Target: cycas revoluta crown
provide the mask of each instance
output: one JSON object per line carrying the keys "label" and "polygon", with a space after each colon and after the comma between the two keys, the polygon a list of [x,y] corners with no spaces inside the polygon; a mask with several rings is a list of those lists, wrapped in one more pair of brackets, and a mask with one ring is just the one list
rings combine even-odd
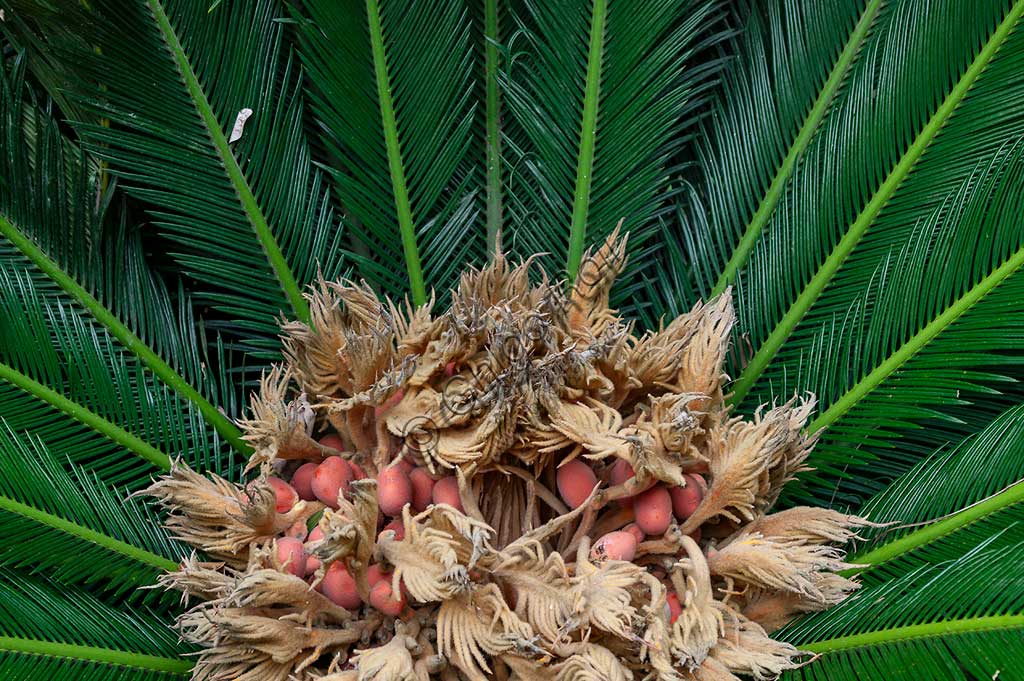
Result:
{"label": "cycas revoluta crown", "polygon": [[168,529],[219,563],[188,561],[161,581],[199,602],[177,621],[185,638],[203,647],[193,678],[214,680],[361,679],[491,678],[624,679],[634,678],[725,680],[740,672],[763,680],[798,664],[799,650],[766,635],[798,613],[827,609],[858,587],[837,573],[849,567],[840,546],[868,521],[834,511],[805,507],[769,512],[816,442],[803,431],[815,401],[794,399],[747,420],[731,416],[723,395],[723,367],[734,317],[729,291],[654,331],[639,334],[609,306],[609,290],[625,259],[625,242],[614,233],[599,251],[586,257],[569,295],[561,283],[530,285],[528,263],[513,267],[499,254],[488,268],[463,274],[448,311],[435,316],[429,306],[405,310],[360,285],[324,282],[310,300],[313,322],[285,325],[286,364],[266,376],[245,427],[255,452],[247,467],[259,475],[249,484],[199,476],[182,463],[147,490],[169,510]]}

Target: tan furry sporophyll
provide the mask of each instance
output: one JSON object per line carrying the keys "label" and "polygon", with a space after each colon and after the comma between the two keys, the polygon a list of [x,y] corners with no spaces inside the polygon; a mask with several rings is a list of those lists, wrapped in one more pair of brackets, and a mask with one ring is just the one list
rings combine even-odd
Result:
{"label": "tan furry sporophyll", "polygon": [[244,428],[256,451],[246,471],[259,475],[245,485],[199,475],[180,464],[148,490],[167,510],[172,533],[203,553],[161,580],[192,600],[178,623],[183,636],[201,647],[193,678],[237,681],[454,679],[726,681],[738,674],[765,680],[801,663],[799,650],[766,634],[799,613],[829,608],[858,586],[836,573],[849,567],[840,547],[865,520],[825,509],[797,508],[769,513],[783,486],[800,470],[816,439],[803,431],[814,400],[792,400],[747,420],[730,416],[723,395],[723,364],[735,316],[728,293],[640,336],[608,306],[609,290],[624,261],[624,243],[614,235],[595,253],[587,254],[572,292],[543,280],[531,285],[527,263],[512,268],[500,255],[487,269],[465,273],[446,313],[434,317],[429,306],[404,311],[360,285],[324,283],[310,298],[314,323],[284,326],[287,363],[265,378]]}

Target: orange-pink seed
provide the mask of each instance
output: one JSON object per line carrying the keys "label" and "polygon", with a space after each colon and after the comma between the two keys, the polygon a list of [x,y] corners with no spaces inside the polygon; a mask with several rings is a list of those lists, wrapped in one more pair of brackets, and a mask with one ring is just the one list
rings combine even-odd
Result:
{"label": "orange-pink seed", "polygon": [[341,561],[336,561],[330,564],[318,589],[333,602],[341,607],[351,610],[359,608],[362,602],[357,590],[354,578]]}
{"label": "orange-pink seed", "polygon": [[432,495],[435,482],[430,476],[426,469],[418,467],[414,467],[409,474],[409,477],[412,488],[412,502],[413,510],[417,512],[421,512],[429,506],[432,500]]}
{"label": "orange-pink seed", "polygon": [[340,492],[348,491],[348,485],[352,478],[352,471],[348,463],[339,456],[330,456],[319,465],[313,475],[311,483],[311,488],[316,498],[331,508],[335,509],[339,507],[338,497]]}
{"label": "orange-pink seed", "polygon": [[591,552],[591,558],[595,560],[602,560],[606,559],[613,560],[632,561],[636,553],[637,541],[634,535],[626,531],[613,531],[602,536],[593,546]]}
{"label": "orange-pink seed", "polygon": [[663,534],[668,528],[672,519],[672,499],[667,489],[659,484],[636,496],[634,508],[637,526],[647,535],[659,536]]}
{"label": "orange-pink seed", "polygon": [[278,513],[285,513],[291,510],[294,505],[298,502],[299,497],[294,488],[282,479],[272,476],[267,478],[267,483],[273,490],[275,494],[275,507]]}
{"label": "orange-pink seed", "polygon": [[391,466],[381,471],[378,477],[377,493],[379,509],[388,516],[395,516],[400,514],[404,506],[412,500],[412,487],[409,477],[400,466]]}
{"label": "orange-pink seed", "polygon": [[435,504],[446,504],[455,508],[460,511],[464,511],[459,493],[458,482],[455,476],[447,476],[437,481],[433,487],[432,492],[432,499]]}
{"label": "orange-pink seed", "polygon": [[309,462],[303,464],[296,470],[292,476],[291,484],[300,498],[306,501],[314,501],[316,497],[312,489],[312,481],[314,473],[319,465],[315,463]]}
{"label": "orange-pink seed", "polygon": [[597,483],[597,478],[592,468],[581,460],[575,459],[559,467],[556,474],[556,482],[560,496],[571,509],[577,508],[586,500]]}
{"label": "orange-pink seed", "polygon": [[679,486],[674,486],[669,490],[672,501],[672,507],[676,518],[681,521],[690,517],[696,510],[703,499],[703,486],[695,479],[699,476],[688,474],[684,476],[687,483],[685,487]]}
{"label": "orange-pink seed", "polygon": [[302,541],[293,537],[281,537],[276,540],[276,555],[278,562],[282,569],[294,575],[301,577],[305,576],[305,571],[306,567],[305,562],[304,547]]}
{"label": "orange-pink seed", "polygon": [[401,593],[399,593],[397,599],[393,593],[390,580],[382,580],[375,585],[371,590],[369,599],[371,605],[386,615],[395,616],[399,615],[405,609],[407,602],[406,597]]}

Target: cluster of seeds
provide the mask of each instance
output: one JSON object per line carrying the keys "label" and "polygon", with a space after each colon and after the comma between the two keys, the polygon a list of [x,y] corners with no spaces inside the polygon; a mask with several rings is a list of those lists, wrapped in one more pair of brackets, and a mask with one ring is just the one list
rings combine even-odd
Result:
{"label": "cluster of seeds", "polygon": [[325,283],[310,297],[313,323],[284,326],[287,363],[265,377],[244,428],[256,452],[247,466],[248,483],[237,484],[179,466],[148,489],[168,511],[166,523],[176,536],[202,551],[162,580],[193,601],[177,623],[185,638],[200,646],[194,679],[253,681],[456,679],[728,681],[738,674],[765,680],[800,663],[800,651],[767,635],[797,614],[830,607],[858,586],[836,573],[849,567],[840,548],[866,520],[823,509],[800,507],[769,513],[782,488],[802,467],[815,439],[803,431],[814,401],[794,399],[747,420],[730,416],[723,394],[723,365],[734,318],[728,293],[655,330],[639,335],[609,307],[609,290],[624,261],[624,243],[614,235],[595,253],[587,253],[573,288],[530,280],[530,262],[513,268],[499,255],[487,269],[465,273],[446,313],[434,317],[430,306],[401,310],[363,286]]}

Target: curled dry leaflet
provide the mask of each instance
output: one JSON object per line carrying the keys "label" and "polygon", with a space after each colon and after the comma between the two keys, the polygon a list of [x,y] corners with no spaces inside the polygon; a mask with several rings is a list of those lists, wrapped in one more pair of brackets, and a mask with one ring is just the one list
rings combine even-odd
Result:
{"label": "curled dry leaflet", "polygon": [[365,286],[325,283],[310,298],[314,323],[284,326],[287,363],[264,378],[245,427],[254,451],[245,485],[199,474],[180,464],[147,490],[167,509],[169,530],[201,552],[161,581],[186,596],[191,607],[177,621],[183,636],[200,646],[194,679],[257,681],[374,679],[729,680],[739,674],[765,680],[804,661],[799,650],[766,634],[801,612],[826,609],[858,586],[836,572],[849,567],[840,548],[866,520],[819,508],[769,512],[781,489],[801,468],[815,441],[803,431],[814,401],[795,399],[745,420],[731,416],[723,398],[723,362],[734,317],[729,294],[699,305],[655,332],[639,335],[608,306],[609,289],[624,261],[625,243],[615,234],[595,253],[588,253],[574,287],[529,279],[530,262],[513,267],[499,255],[485,270],[465,273],[444,314],[382,302]]}

